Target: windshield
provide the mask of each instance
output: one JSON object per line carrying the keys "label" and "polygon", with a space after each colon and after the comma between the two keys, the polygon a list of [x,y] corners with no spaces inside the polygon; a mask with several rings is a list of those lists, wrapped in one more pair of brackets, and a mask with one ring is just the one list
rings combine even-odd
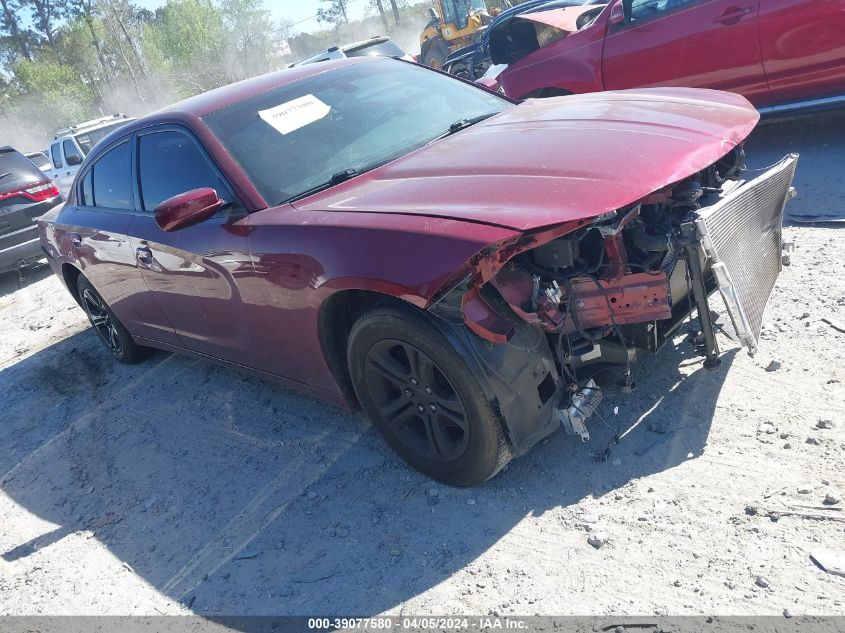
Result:
{"label": "windshield", "polygon": [[87,155],[96,144],[112,131],[121,127],[127,124],[130,120],[122,120],[122,121],[90,131],[78,134],[74,137],[82,150],[84,155]]}
{"label": "windshield", "polygon": [[486,91],[416,65],[389,59],[380,59],[324,72],[252,97],[205,116],[204,121],[238,163],[264,199],[272,205],[297,197],[329,181],[340,172],[361,172],[404,155],[449,132],[453,123],[496,113],[513,106],[510,102]]}

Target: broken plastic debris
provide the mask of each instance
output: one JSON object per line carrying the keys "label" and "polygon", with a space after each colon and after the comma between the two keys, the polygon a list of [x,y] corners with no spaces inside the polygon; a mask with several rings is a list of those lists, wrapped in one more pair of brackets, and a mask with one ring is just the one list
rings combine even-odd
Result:
{"label": "broken plastic debris", "polygon": [[810,554],[810,558],[822,569],[827,572],[841,576],[845,576],[845,552],[841,552],[825,549],[814,550]]}

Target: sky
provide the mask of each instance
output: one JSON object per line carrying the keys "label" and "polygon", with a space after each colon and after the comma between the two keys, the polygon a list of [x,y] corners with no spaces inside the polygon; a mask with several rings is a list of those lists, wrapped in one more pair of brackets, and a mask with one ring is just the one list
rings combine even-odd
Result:
{"label": "sky", "polygon": [[[285,19],[295,24],[293,32],[317,30],[320,26],[315,17],[319,8],[326,7],[327,3],[321,0],[264,0],[265,6],[271,11],[274,21]],[[354,20],[364,17],[369,0],[349,0],[348,8],[349,18]],[[152,10],[165,4],[165,0],[136,0],[139,5]]]}

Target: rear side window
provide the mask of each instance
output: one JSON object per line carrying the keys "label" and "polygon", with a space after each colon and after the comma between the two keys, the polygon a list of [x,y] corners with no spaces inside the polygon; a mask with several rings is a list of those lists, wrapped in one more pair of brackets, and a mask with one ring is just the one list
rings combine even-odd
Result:
{"label": "rear side window", "polygon": [[68,140],[64,140],[63,143],[64,156],[69,166],[74,165],[78,165],[82,163],[83,158],[72,141]]}
{"label": "rear side window", "polygon": [[44,180],[46,178],[31,161],[15,150],[10,148],[4,148],[0,150],[0,191],[5,191],[22,186]]}
{"label": "rear side window", "polygon": [[51,153],[53,164],[56,169],[59,169],[63,167],[59,143],[54,143],[51,147]]}
{"label": "rear side window", "polygon": [[[130,150],[130,142],[124,142],[107,152],[93,164],[91,171],[92,177],[92,190],[93,206],[106,208],[126,210],[131,208]],[[91,205],[91,201],[86,199],[86,204]]]}
{"label": "rear side window", "polygon": [[163,131],[146,134],[139,137],[139,169],[141,196],[144,210],[150,212],[160,203],[174,196],[197,188],[208,187],[214,188],[222,199],[229,197],[227,188],[193,140],[186,135],[176,131]]}

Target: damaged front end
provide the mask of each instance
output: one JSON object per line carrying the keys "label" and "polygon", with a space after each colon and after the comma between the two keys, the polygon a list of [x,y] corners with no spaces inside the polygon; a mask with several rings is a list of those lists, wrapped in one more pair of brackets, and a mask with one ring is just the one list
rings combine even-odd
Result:
{"label": "damaged front end", "polygon": [[782,265],[782,221],[785,204],[791,196],[797,155],[790,155],[752,181],[741,180],[746,165],[741,145],[703,170],[615,211],[520,235],[519,239],[479,254],[463,279],[429,306],[445,331],[483,381],[483,386],[503,417],[514,454],[521,454],[561,425],[585,441],[590,438],[585,422],[597,407],[602,394],[592,377],[610,367],[622,368],[619,386],[628,392],[634,386],[631,366],[643,352],[655,352],[676,336],[682,324],[696,312],[698,324],[690,335],[708,370],[719,367],[719,352],[708,296],[720,288],[739,341],[755,353],[765,306]]}

